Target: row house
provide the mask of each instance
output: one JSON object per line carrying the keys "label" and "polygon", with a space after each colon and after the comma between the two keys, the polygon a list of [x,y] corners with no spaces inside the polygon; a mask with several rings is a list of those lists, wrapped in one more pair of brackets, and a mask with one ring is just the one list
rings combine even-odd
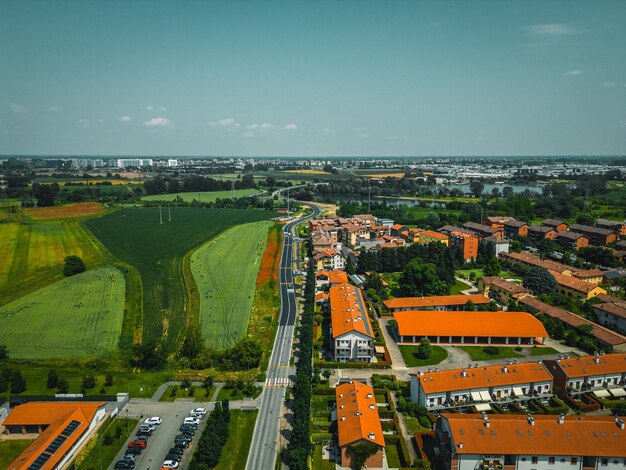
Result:
{"label": "row house", "polygon": [[501,253],[508,253],[510,249],[510,244],[509,240],[500,236],[491,236],[483,238],[483,242],[490,246],[495,257],[497,257]]}
{"label": "row house", "polygon": [[626,352],[626,337],[601,325],[561,308],[549,305],[533,297],[528,296],[518,300],[521,306],[532,313],[544,315],[560,323],[564,326],[568,328],[574,329],[579,332],[583,331],[597,342],[602,349],[609,351],[622,352]]}
{"label": "row house", "polygon": [[618,233],[619,236],[624,237],[626,236],[626,221],[621,222],[604,219],[598,219],[596,223],[596,227],[613,231]]}
{"label": "row house", "polygon": [[442,243],[447,246],[449,246],[449,237],[445,234],[430,230],[427,230],[420,233],[419,240],[419,245],[427,245],[431,243],[438,243],[436,242]]}
{"label": "row house", "polygon": [[504,230],[506,223],[511,221],[515,221],[516,219],[510,216],[488,216],[483,221],[483,225],[502,230]]}
{"label": "row house", "polygon": [[600,294],[607,294],[606,290],[593,283],[585,281],[579,279],[554,272],[551,273],[557,282],[557,293],[573,298],[578,298],[584,300],[588,300]]}
{"label": "row house", "polygon": [[382,302],[390,313],[415,310],[422,311],[434,310],[439,311],[447,311],[464,310],[468,301],[479,307],[490,303],[490,299],[483,295],[478,294],[464,295],[460,295],[435,296],[425,297],[407,297],[390,299]]}
{"label": "row house", "polygon": [[571,231],[561,231],[557,233],[556,241],[564,248],[573,250],[577,251],[581,248],[587,247],[589,244],[589,238],[584,235],[583,234]]}
{"label": "row house", "polygon": [[598,269],[583,269],[570,266],[554,261],[539,258],[531,254],[524,252],[514,253],[504,253],[500,255],[500,258],[513,264],[528,267],[536,266],[547,270],[553,273],[557,273],[568,276],[597,285],[602,282],[603,272]]}
{"label": "row house", "polygon": [[553,240],[557,239],[558,232],[554,229],[552,227],[540,225],[531,225],[528,229],[528,237],[534,240],[548,239]]}
{"label": "row house", "polygon": [[339,284],[348,283],[348,277],[346,272],[341,270],[335,270],[331,271],[321,271],[317,272],[316,277],[316,284],[318,287],[326,285],[330,287],[334,286]]}
{"label": "row house", "polygon": [[338,362],[372,362],[374,355],[374,341],[375,337],[361,289],[346,283],[330,287],[329,297],[331,320],[331,337],[334,360]]}
{"label": "row house", "polygon": [[430,311],[401,311],[393,314],[398,329],[399,343],[413,344],[419,343],[422,338],[426,337],[434,344],[476,344],[521,345],[525,346],[544,343],[548,335],[542,323],[533,316],[525,312]]}
{"label": "row house", "polygon": [[316,267],[316,271],[327,270],[343,270],[345,267],[345,260],[341,254],[333,249],[329,248],[325,248],[325,249],[313,251],[312,255]]}
{"label": "row house", "polygon": [[435,467],[444,470],[487,470],[623,470],[626,466],[626,435],[623,418],[607,416],[544,415],[508,414],[501,415],[442,413],[435,424]]}
{"label": "row house", "polygon": [[479,292],[493,299],[501,304],[507,306],[511,301],[516,301],[526,296],[531,295],[529,291],[520,285],[506,280],[496,276],[486,276],[479,279],[477,285]]}
{"label": "row house", "polygon": [[626,300],[622,299],[614,299],[616,300],[593,305],[593,311],[598,323],[610,329],[626,335]]}
{"label": "row house", "polygon": [[504,237],[504,233],[503,229],[494,228],[489,226],[484,225],[472,222],[468,222],[463,224],[463,228],[469,231],[474,233],[480,237],[483,238],[491,236]]}
{"label": "row house", "polygon": [[579,224],[572,224],[569,229],[572,231],[578,232],[588,237],[591,244],[598,246],[606,246],[616,242],[617,240],[617,233],[613,230]]}
{"label": "row house", "polygon": [[504,223],[504,236],[510,239],[520,237],[527,237],[528,235],[529,225],[525,222],[514,220],[509,220]]}
{"label": "row house", "polygon": [[619,399],[626,397],[626,358],[626,354],[611,354],[603,355],[595,353],[595,355],[565,359],[549,360],[543,361],[554,378],[554,383],[558,388],[560,395],[575,397],[588,392],[592,392],[600,398],[614,397]]}
{"label": "row house", "polygon": [[543,226],[549,227],[555,231],[557,232],[561,231],[565,231],[568,230],[568,224],[562,221],[554,219],[544,219],[541,224]]}
{"label": "row house", "polygon": [[475,407],[477,411],[486,411],[490,409],[490,404],[496,402],[502,403],[525,402],[534,398],[548,398],[552,396],[553,382],[552,376],[540,362],[526,362],[501,365],[496,365],[472,367],[465,369],[453,369],[437,371],[420,371],[410,376],[411,392],[411,401],[425,407],[430,411],[438,411],[454,408],[465,409],[471,406]]}

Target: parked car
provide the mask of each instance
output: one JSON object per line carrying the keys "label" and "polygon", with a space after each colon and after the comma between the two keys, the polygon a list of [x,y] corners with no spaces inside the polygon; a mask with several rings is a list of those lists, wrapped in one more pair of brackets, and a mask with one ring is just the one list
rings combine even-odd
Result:
{"label": "parked car", "polygon": [[186,440],[175,440],[175,446],[178,448],[183,449],[185,449],[190,446],[189,445],[190,441]]}
{"label": "parked car", "polygon": [[155,431],[156,427],[153,425],[145,424],[143,424],[138,427],[139,432],[147,434],[151,434]]}
{"label": "parked car", "polygon": [[205,408],[195,408],[190,411],[190,416],[194,417],[198,417],[198,418],[202,417],[206,415],[207,411]]}
{"label": "parked car", "polygon": [[165,460],[162,465],[162,468],[173,469],[178,468],[179,464],[177,461],[171,460]]}
{"label": "parked car", "polygon": [[176,447],[174,447],[169,449],[168,454],[177,454],[182,456],[184,452],[184,450],[180,448]]}
{"label": "parked car", "polygon": [[172,460],[178,462],[182,459],[182,455],[175,453],[168,453],[165,458],[167,459],[165,460]]}
{"label": "parked car", "polygon": [[125,456],[127,455],[131,455],[136,456],[140,455],[143,449],[138,447],[134,447],[132,448],[128,448],[125,452]]}
{"label": "parked car", "polygon": [[185,417],[183,423],[186,424],[193,424],[197,425],[200,423],[200,419],[199,419],[195,417]]}
{"label": "parked car", "polygon": [[188,432],[192,434],[194,434],[197,428],[188,425],[184,425],[184,424],[179,427],[179,431],[184,432]]}
{"label": "parked car", "polygon": [[115,465],[115,469],[134,469],[135,467],[135,462],[129,459],[123,459],[118,461],[117,461]]}
{"label": "parked car", "polygon": [[147,441],[144,439],[136,439],[128,444],[129,449],[130,448],[134,448],[136,447],[138,448],[145,449],[147,446]]}
{"label": "parked car", "polygon": [[162,421],[160,417],[149,417],[151,418],[147,418],[144,422],[144,424],[153,425],[160,425]]}

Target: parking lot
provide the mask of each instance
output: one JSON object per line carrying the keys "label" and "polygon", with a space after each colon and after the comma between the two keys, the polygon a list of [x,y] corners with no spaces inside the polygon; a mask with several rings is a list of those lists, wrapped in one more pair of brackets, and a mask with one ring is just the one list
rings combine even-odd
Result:
{"label": "parking lot", "polygon": [[[201,406],[206,406],[207,404],[200,405],[192,402],[185,402],[165,403],[146,401],[132,401],[127,406],[128,411],[124,410],[120,415],[123,419],[127,414],[131,418],[147,418],[153,416],[160,416],[163,422],[158,425],[152,435],[148,440],[148,445],[136,460],[135,470],[159,470],[170,448],[174,446],[174,440],[184,419],[192,409]],[[204,427],[206,420],[205,418],[199,426],[191,444],[184,452],[179,468],[183,469],[187,468],[195,447]],[[112,463],[110,469],[113,469],[116,462],[121,459],[130,442],[134,440],[138,425],[124,445],[120,452]]]}

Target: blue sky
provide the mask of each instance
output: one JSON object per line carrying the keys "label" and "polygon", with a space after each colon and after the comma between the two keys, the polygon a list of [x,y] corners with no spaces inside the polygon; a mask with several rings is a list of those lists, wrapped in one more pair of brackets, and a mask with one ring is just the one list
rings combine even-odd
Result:
{"label": "blue sky", "polygon": [[0,154],[189,155],[369,156],[626,154],[626,1],[366,1],[113,1],[0,1]]}

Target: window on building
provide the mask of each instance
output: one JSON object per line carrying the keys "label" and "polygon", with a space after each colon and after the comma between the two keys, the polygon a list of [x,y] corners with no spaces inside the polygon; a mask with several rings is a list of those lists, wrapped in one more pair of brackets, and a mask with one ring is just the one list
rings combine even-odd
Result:
{"label": "window on building", "polygon": [[551,466],[552,465],[555,463],[555,457],[548,457],[548,462]]}
{"label": "window on building", "polygon": [[577,465],[577,459],[576,457],[572,457],[570,461],[570,464],[573,465]]}
{"label": "window on building", "polygon": [[601,466],[607,466],[608,464],[608,459],[604,458],[602,459],[601,460]]}
{"label": "window on building", "polygon": [[531,459],[531,463],[533,464],[537,464],[538,462],[538,458],[537,456],[533,456]]}

